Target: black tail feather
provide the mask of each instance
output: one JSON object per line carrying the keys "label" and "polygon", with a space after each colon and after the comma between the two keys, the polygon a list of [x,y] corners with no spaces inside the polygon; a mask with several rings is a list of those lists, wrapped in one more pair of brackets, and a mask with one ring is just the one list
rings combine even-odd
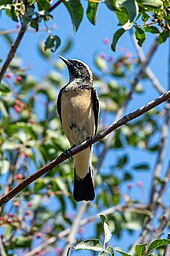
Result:
{"label": "black tail feather", "polygon": [[89,173],[82,179],[78,178],[75,172],[74,181],[74,189],[73,194],[75,201],[80,202],[78,201],[83,201],[83,200],[87,201],[91,200],[90,201],[94,200],[95,195],[93,183],[91,175],[91,171],[89,167]]}

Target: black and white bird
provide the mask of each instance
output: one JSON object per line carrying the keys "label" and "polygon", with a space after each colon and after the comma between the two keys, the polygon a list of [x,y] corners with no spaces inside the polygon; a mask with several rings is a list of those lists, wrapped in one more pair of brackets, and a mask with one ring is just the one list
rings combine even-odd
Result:
{"label": "black and white bird", "polygon": [[[99,113],[99,103],[98,96],[96,90],[93,85],[93,79],[92,72],[88,66],[81,61],[75,59],[69,60],[59,56],[62,60],[67,65],[69,72],[69,83],[62,88],[59,93],[57,103],[58,111],[63,128],[66,135],[69,141],[71,146],[77,145],[81,143],[95,134],[97,130]],[[76,201],[89,200],[93,200],[95,196],[92,173],[91,154],[91,148],[89,147],[74,156],[74,187],[73,196]]]}

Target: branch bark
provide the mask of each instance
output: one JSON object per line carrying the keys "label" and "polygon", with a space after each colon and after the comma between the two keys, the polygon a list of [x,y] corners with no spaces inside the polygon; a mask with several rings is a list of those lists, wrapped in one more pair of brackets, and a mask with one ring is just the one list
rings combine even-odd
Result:
{"label": "branch bark", "polygon": [[49,163],[27,178],[25,179],[18,185],[11,190],[5,195],[1,197],[0,202],[0,206],[4,205],[6,203],[12,198],[20,192],[26,187],[43,175],[45,174],[64,161],[69,158],[81,151],[87,148],[98,141],[102,139],[109,134],[115,130],[126,124],[136,118],[142,115],[157,106],[169,99],[170,99],[170,90],[164,94],[154,100],[150,102],[138,109],[126,115],[116,122],[113,123],[108,127],[98,134],[92,137],[91,140],[87,140],[82,143],[79,145],[69,149],[69,152],[65,152],[63,153],[58,157]]}
{"label": "branch bark", "polygon": [[[14,43],[12,45],[10,49],[6,59],[1,69],[0,74],[0,85],[1,83],[1,82],[3,78],[3,77],[7,70],[11,62],[14,57],[17,50],[26,31],[29,26],[29,24],[26,26],[22,24],[16,39]],[[54,5],[53,5],[49,8],[49,12],[52,12],[61,2],[62,4],[62,0],[57,1]]]}
{"label": "branch bark", "polygon": [[[144,213],[148,215],[150,214],[150,212],[145,205],[141,204],[131,205],[123,204],[125,205],[121,205],[113,206],[105,210],[104,210],[93,216],[88,217],[81,220],[80,219],[79,226],[84,226],[98,219],[99,219],[100,215],[105,215],[107,216],[115,212],[123,212],[127,211]],[[24,255],[27,256],[33,256],[37,254],[40,251],[45,249],[49,246],[53,244],[58,240],[56,239],[61,239],[70,234],[71,232],[71,228],[68,228],[58,233],[57,237],[52,237],[46,241],[29,252]],[[64,253],[63,254],[64,256]]]}
{"label": "branch bark", "polygon": [[[153,85],[158,92],[160,94],[161,94],[165,93],[165,89],[163,87],[160,83],[158,79],[153,72],[150,67],[146,67],[145,72],[145,73],[152,82]],[[143,63],[146,61],[146,58],[143,52],[141,47],[139,47],[139,45],[137,43],[134,33],[131,32],[131,36],[132,40],[133,43],[139,58],[140,62]]]}

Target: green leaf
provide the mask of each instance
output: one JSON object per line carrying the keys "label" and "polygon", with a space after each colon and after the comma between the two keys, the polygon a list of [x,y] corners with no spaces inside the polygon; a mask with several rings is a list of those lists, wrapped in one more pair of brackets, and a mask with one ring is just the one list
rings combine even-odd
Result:
{"label": "green leaf", "polygon": [[135,247],[136,256],[143,256],[145,252],[147,243],[142,243],[144,244],[137,244]]}
{"label": "green leaf", "polygon": [[138,6],[135,0],[130,0],[132,1],[126,0],[120,0],[118,1],[119,7],[124,7],[127,11],[129,18],[129,19],[131,23],[138,14]]}
{"label": "green leaf", "polygon": [[116,50],[116,46],[118,41],[125,31],[126,30],[122,28],[118,30],[117,30],[114,35],[113,38],[111,46],[111,48],[114,52]]}
{"label": "green leaf", "polygon": [[168,239],[158,239],[156,240],[155,240],[152,242],[148,248],[147,253],[148,253],[154,250],[155,249],[160,247],[163,246],[170,244],[170,240]]}
{"label": "green leaf", "polygon": [[102,221],[104,232],[104,244],[105,244],[111,239],[112,235],[112,233],[111,233],[109,225],[107,224],[107,220],[106,216],[102,215],[100,215],[100,217]]}
{"label": "green leaf", "polygon": [[108,255],[114,256],[114,251],[112,247],[110,246],[109,245],[106,249],[106,251],[110,254]]}
{"label": "green leaf", "polygon": [[137,164],[133,166],[133,169],[136,170],[148,170],[149,168],[149,167],[148,163],[143,163],[141,164]]}
{"label": "green leaf", "polygon": [[102,251],[100,252],[104,251],[104,249],[100,240],[98,239],[89,239],[87,240],[86,240],[78,244],[73,248],[76,250],[89,250],[98,251]]}
{"label": "green leaf", "polygon": [[145,33],[141,27],[136,26],[135,29],[136,29],[135,33],[137,41],[138,41],[138,45],[141,47],[146,38],[146,37]]}
{"label": "green leaf", "polygon": [[6,84],[2,83],[1,82],[0,88],[0,92],[6,93],[10,92],[10,90],[8,86]]}
{"label": "green leaf", "polygon": [[137,2],[141,5],[139,6],[154,8],[161,8],[163,5],[163,1],[159,0],[153,0],[155,1],[151,0],[137,0]]}
{"label": "green leaf", "polygon": [[50,36],[46,39],[44,48],[45,52],[48,48],[49,49],[53,52],[55,52],[60,45],[61,41],[59,37],[56,35],[53,36],[52,34],[50,35],[48,35]]}
{"label": "green leaf", "polygon": [[118,9],[116,2],[118,1],[115,0],[106,0],[104,1],[106,5],[108,8],[109,9],[112,11],[117,11]]}
{"label": "green leaf", "polygon": [[106,252],[105,251],[101,251],[103,252],[100,252],[98,256],[106,256]]}
{"label": "green leaf", "polygon": [[125,256],[132,256],[130,254],[123,252],[120,248],[116,247],[113,249],[122,255]]}
{"label": "green leaf", "polygon": [[118,168],[123,168],[127,163],[128,161],[128,157],[129,156],[125,155],[119,158],[117,163],[116,166]]}
{"label": "green leaf", "polygon": [[90,22],[94,25],[96,24],[96,18],[98,6],[98,3],[96,2],[92,2],[88,1],[87,16]]}
{"label": "green leaf", "polygon": [[146,22],[150,17],[150,15],[148,13],[144,12],[142,14],[142,21]]}
{"label": "green leaf", "polygon": [[159,34],[158,39],[158,43],[160,44],[164,43],[167,39],[167,37],[168,39],[170,35],[170,31],[169,33],[167,30],[165,30]]}
{"label": "green leaf", "polygon": [[7,159],[2,159],[4,160],[0,161],[0,173],[3,174],[4,174],[9,171],[9,167],[10,165],[9,161],[5,160]]}
{"label": "green leaf", "polygon": [[147,32],[149,32],[153,34],[157,34],[160,33],[159,29],[157,27],[153,26],[147,26],[143,28],[145,29],[144,30]]}
{"label": "green leaf", "polygon": [[31,245],[31,241],[32,240],[28,239],[28,237],[20,236],[16,238],[15,245],[20,248],[25,248],[30,246]]}
{"label": "green leaf", "polygon": [[50,0],[38,0],[37,3],[39,11],[44,10],[48,11],[47,10],[49,9],[50,5]]}
{"label": "green leaf", "polygon": [[63,2],[67,9],[69,13],[72,20],[73,28],[75,33],[77,31],[80,24],[82,20],[83,16],[83,7],[80,1],[81,0],[72,0],[68,1],[64,0],[61,2]]}

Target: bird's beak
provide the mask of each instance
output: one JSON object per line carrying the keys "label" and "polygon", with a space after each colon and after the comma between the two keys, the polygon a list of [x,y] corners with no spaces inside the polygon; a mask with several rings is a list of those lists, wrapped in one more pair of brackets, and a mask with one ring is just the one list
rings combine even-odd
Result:
{"label": "bird's beak", "polygon": [[68,66],[68,67],[72,65],[72,63],[67,59],[61,56],[58,57]]}

